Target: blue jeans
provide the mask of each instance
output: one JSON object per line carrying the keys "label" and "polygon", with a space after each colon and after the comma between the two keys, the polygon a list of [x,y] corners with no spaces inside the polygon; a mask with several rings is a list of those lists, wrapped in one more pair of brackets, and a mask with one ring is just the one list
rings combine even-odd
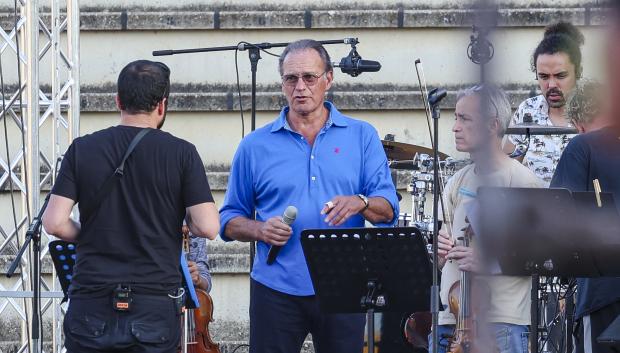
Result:
{"label": "blue jeans", "polygon": [[[518,325],[503,323],[493,323],[492,326],[494,330],[498,349],[500,353],[528,353],[528,344],[529,328],[525,325]],[[438,334],[439,338],[438,345],[438,353],[446,353],[449,347],[449,340],[453,335],[454,329],[454,325],[440,325],[438,328]],[[429,352],[432,352],[432,333],[428,337],[429,343]]]}
{"label": "blue jeans", "polygon": [[492,326],[495,332],[497,345],[500,353],[528,353],[528,347],[529,327],[525,325],[519,325],[503,323],[493,323]]}
{"label": "blue jeans", "polygon": [[[453,336],[455,327],[454,325],[438,325],[438,353],[444,353],[448,352],[450,340]],[[433,342],[432,338],[433,334],[431,331],[428,338],[429,344],[429,352],[432,353]]]}

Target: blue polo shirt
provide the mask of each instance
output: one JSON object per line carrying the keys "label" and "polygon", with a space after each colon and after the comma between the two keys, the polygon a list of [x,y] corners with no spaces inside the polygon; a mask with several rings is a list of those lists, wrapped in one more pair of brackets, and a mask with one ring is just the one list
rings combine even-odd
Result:
{"label": "blue polo shirt", "polygon": [[[239,216],[252,218],[254,208],[257,220],[264,221],[275,216],[281,216],[288,205],[294,205],[298,210],[297,218],[292,225],[293,235],[281,250],[274,264],[266,265],[269,244],[258,241],[254,269],[251,274],[253,279],[270,288],[288,294],[300,296],[315,295],[300,241],[301,231],[305,229],[329,228],[320,212],[326,202],[339,195],[350,195],[363,194],[369,197],[383,197],[391,204],[395,215],[391,221],[377,226],[392,226],[398,218],[399,207],[395,189],[391,179],[386,156],[376,130],[368,123],[342,115],[329,101],[324,103],[330,113],[327,122],[316,138],[313,147],[302,136],[291,129],[286,120],[288,107],[284,108],[276,120],[250,134],[242,140],[234,157],[224,203],[220,211],[221,223],[220,235],[225,242],[232,240],[224,235],[224,230],[231,219]],[[359,214],[348,219],[341,227],[364,227],[364,218]]]}

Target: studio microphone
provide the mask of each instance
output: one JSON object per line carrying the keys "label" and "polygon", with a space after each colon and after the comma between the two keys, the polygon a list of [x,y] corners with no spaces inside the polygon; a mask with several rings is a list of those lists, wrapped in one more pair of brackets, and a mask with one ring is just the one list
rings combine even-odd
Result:
{"label": "studio microphone", "polygon": [[[297,208],[294,206],[288,206],[285,210],[282,217],[284,223],[290,226],[295,220],[297,215]],[[268,265],[272,265],[274,263],[277,256],[282,246],[277,246],[273,245],[270,249],[268,254],[267,263]]]}
{"label": "studio microphone", "polygon": [[381,69],[381,65],[379,62],[370,60],[363,60],[359,54],[353,49],[349,54],[349,55],[341,59],[340,63],[333,63],[333,67],[339,67],[343,73],[350,74],[353,78],[364,72],[376,72]]}

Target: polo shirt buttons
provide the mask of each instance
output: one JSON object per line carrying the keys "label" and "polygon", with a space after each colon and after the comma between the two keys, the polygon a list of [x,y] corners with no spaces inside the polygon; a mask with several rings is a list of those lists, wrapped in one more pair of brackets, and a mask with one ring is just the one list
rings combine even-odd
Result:
{"label": "polo shirt buttons", "polygon": [[311,159],[314,159],[315,158],[314,155],[311,155]]}
{"label": "polo shirt buttons", "polygon": [[312,181],[315,181],[316,179],[315,175],[314,177],[313,175],[311,178]]}

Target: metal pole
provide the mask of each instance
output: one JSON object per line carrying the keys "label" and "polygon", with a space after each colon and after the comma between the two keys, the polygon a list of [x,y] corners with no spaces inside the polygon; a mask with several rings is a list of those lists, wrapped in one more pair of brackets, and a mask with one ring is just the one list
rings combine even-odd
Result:
{"label": "metal pole", "polygon": [[[61,116],[60,97],[60,69],[59,65],[60,53],[60,19],[59,0],[51,0],[51,45],[52,49],[51,66],[51,72],[52,90],[51,94],[52,112],[52,137],[54,158],[60,149],[59,132],[59,127]],[[51,178],[53,184],[55,181],[55,176],[53,172]]]}
{"label": "metal pole", "polygon": [[[60,69],[59,64],[61,47],[61,32],[60,27],[61,23],[60,16],[60,0],[51,0],[51,43],[52,49],[51,68],[52,92],[51,96],[53,108],[52,119],[51,119],[53,157],[50,161],[52,163],[51,170],[51,181],[52,185],[56,182],[55,163],[55,159],[59,156],[61,147],[60,142],[59,132],[61,121],[60,92]],[[60,327],[56,323],[60,322],[61,315],[60,310],[56,309],[61,301],[51,299],[55,307],[52,313],[52,349],[56,351],[56,347],[60,347],[62,339],[59,332]],[[57,285],[55,268],[52,267],[52,287],[55,291]],[[38,295],[40,299],[40,292],[37,292]]]}
{"label": "metal pole", "polygon": [[374,310],[372,307],[367,310],[367,343],[368,341],[367,352],[370,353],[375,353],[374,330],[375,332],[374,323]]}
{"label": "metal pole", "polygon": [[80,49],[80,17],[79,0],[67,0],[67,32],[68,54],[71,65],[69,77],[71,83],[71,87],[68,94],[69,99],[68,122],[68,138],[69,142],[79,136],[80,123],[80,88],[79,84],[80,80],[80,57],[79,53]]}
{"label": "metal pole", "polygon": [[533,274],[531,279],[532,283],[531,296],[531,314],[530,339],[530,345],[532,353],[538,353],[539,351],[538,339],[539,335],[539,319],[538,302],[539,280],[539,274]]}
{"label": "metal pole", "polygon": [[[251,90],[251,131],[254,131],[256,127],[256,86],[257,68],[258,62],[261,58],[259,49],[252,46],[249,50],[249,57],[251,65],[251,73],[252,77]],[[256,242],[251,240],[250,245],[250,273],[252,272],[253,268],[256,250]],[[254,219],[256,217],[254,214]]]}
{"label": "metal pole", "polygon": [[[438,138],[436,138],[433,145],[434,155],[433,171],[434,173],[433,186],[433,260],[434,264],[433,269],[433,274],[432,278],[433,284],[431,288],[431,302],[432,324],[432,347],[429,347],[433,353],[438,353],[438,347],[439,299],[439,284],[438,255],[438,234],[439,230],[438,215],[439,197],[442,197],[439,193],[439,178],[438,167],[439,163],[438,150]],[[440,115],[439,105],[434,105],[432,109],[433,126],[434,130],[433,136],[438,136],[438,126]]]}
{"label": "metal pole", "polygon": [[[39,208],[40,186],[39,139],[39,23],[38,0],[28,0],[25,5],[26,25],[25,47],[27,59],[26,82],[26,106],[25,110],[26,144],[25,166],[27,191],[27,206],[30,217],[34,216]],[[34,294],[30,311],[30,315],[32,319],[31,334],[29,343],[31,352],[38,353],[41,347],[40,317],[39,313],[40,299],[35,297],[40,288],[36,285],[32,285]],[[31,280],[33,284],[37,282],[38,270],[38,259],[34,258],[38,252],[32,252],[31,262]]]}

